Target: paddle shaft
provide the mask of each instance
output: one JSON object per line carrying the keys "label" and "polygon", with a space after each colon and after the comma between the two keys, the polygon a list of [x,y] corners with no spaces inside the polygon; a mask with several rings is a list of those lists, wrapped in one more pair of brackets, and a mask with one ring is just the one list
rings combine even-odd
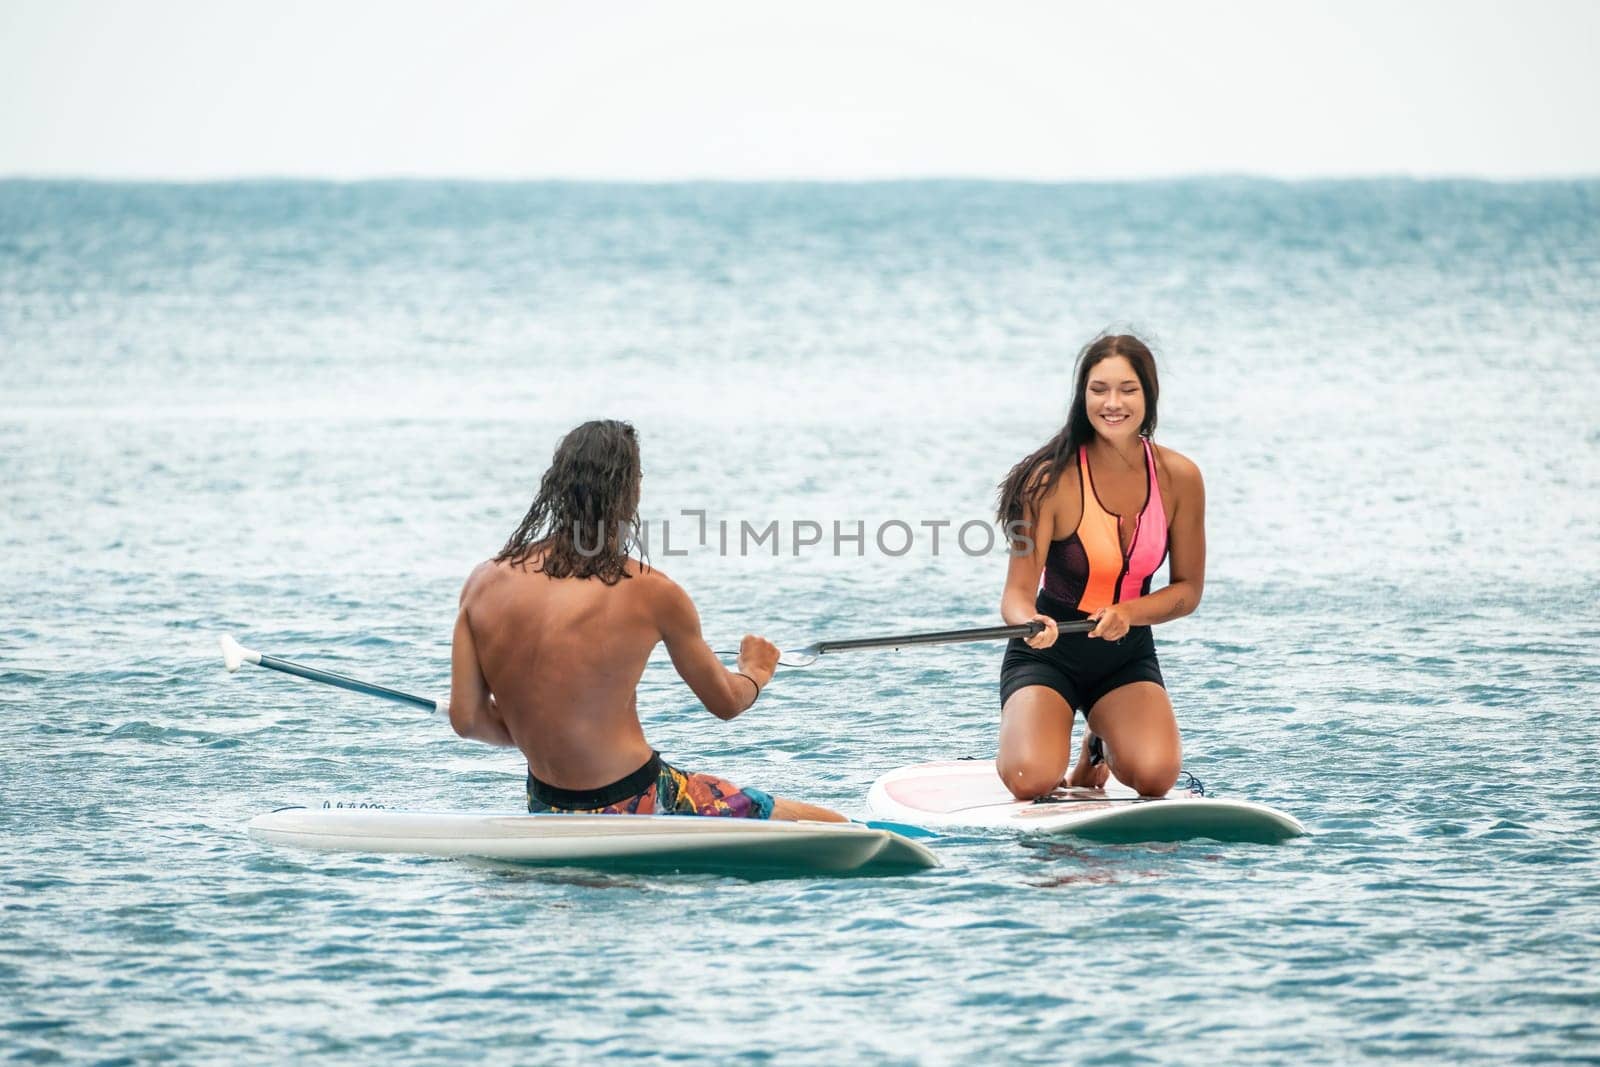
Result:
{"label": "paddle shaft", "polygon": [[[827,641],[818,642],[814,647],[816,655],[856,650],[996,640],[1032,636],[1044,629],[1039,622],[1018,625]],[[347,690],[414,706],[432,712],[447,713],[447,708],[436,701],[340,674],[306,666],[266,654],[254,653],[248,660],[262,667]],[[1059,623],[1058,632],[1089,632],[1096,624],[1093,620]]]}
{"label": "paddle shaft", "polygon": [[431,712],[443,710],[436,701],[335,673],[308,667],[262,653],[257,661],[260,666],[355,692],[382,698],[419,707]]}
{"label": "paddle shaft", "polygon": [[[1033,636],[1044,628],[1038,621],[1024,624],[960,630],[931,632],[881,637],[820,641],[813,646],[817,655],[854,650],[997,640]],[[1087,633],[1097,624],[1088,620],[1058,623],[1058,633]]]}

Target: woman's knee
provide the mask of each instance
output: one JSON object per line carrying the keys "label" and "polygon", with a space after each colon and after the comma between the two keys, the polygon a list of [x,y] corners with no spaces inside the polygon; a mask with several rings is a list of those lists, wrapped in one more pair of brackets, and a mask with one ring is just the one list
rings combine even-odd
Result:
{"label": "woman's knee", "polygon": [[1177,781],[1181,767],[1179,762],[1165,760],[1149,761],[1124,761],[1113,761],[1113,770],[1118,780],[1142,796],[1151,797],[1163,796],[1169,792]]}
{"label": "woman's knee", "polygon": [[997,761],[997,770],[1003,783],[1011,794],[1018,800],[1031,800],[1052,792],[1061,782],[1065,769],[1034,760]]}

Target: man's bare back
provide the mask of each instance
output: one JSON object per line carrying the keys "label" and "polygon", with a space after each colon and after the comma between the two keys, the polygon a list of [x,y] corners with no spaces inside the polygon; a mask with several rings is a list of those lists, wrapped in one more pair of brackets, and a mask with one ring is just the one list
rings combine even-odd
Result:
{"label": "man's bare back", "polygon": [[[475,568],[462,591],[452,653],[451,721],[461,736],[521,749],[535,778],[563,790],[585,791],[619,781],[652,759],[653,751],[638,719],[636,689],[655,644],[665,642],[677,671],[706,708],[721,719],[731,719],[751,706],[774,672],[779,650],[764,638],[745,636],[736,670],[725,668],[702,638],[698,613],[688,595],[665,575],[629,559],[623,579],[609,585],[596,578],[552,578],[538,570],[537,556],[521,564],[488,561]],[[778,798],[774,818],[843,819],[829,810]]]}
{"label": "man's bare back", "polygon": [[553,579],[529,566],[488,561],[475,569],[464,587],[456,632],[452,691],[471,692],[474,670],[494,697],[492,713],[526,757],[535,776],[558,787],[581,790],[612,782],[637,769],[652,754],[638,719],[635,693],[651,650],[662,638],[655,605],[664,593],[662,576],[630,564],[627,579],[610,586],[594,579]]}

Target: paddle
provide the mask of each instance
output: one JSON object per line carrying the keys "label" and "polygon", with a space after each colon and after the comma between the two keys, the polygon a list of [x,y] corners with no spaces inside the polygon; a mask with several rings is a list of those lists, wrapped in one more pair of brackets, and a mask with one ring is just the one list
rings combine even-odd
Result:
{"label": "paddle", "polygon": [[335,673],[308,667],[242,647],[230,636],[224,635],[219,640],[226,668],[231,673],[236,672],[243,663],[248,663],[356,692],[408,704],[448,717],[448,703],[403,692]]}
{"label": "paddle", "polygon": [[[794,668],[810,666],[823,655],[869,649],[983,641],[1031,637],[1044,629],[1043,623],[1032,621],[1027,624],[850,639],[819,641],[799,649],[785,651],[780,654],[779,665]],[[1058,624],[1058,633],[1087,633],[1097,624],[1093,621],[1085,620]]]}

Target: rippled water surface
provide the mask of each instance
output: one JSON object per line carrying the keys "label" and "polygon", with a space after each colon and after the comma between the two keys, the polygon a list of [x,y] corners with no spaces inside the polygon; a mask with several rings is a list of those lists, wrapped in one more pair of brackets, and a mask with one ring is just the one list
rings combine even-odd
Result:
{"label": "rippled water surface", "polygon": [[[0,1055],[22,1062],[371,1060],[1019,1062],[1536,1062],[1600,1060],[1600,608],[1600,184],[1210,182],[1062,187],[948,183],[856,186],[136,185],[0,183],[0,996]],[[1074,350],[1112,322],[1148,331],[1164,357],[1160,440],[1195,458],[1207,476],[1210,562],[1204,606],[1156,633],[1192,769],[1215,794],[1264,800],[1302,818],[1314,835],[1286,845],[1097,846],[974,834],[937,839],[941,870],[872,881],[650,876],[268,850],[243,835],[249,817],[285,803],[345,798],[413,808],[514,810],[522,794],[518,762],[403,708],[262,672],[224,673],[216,636],[419,692],[443,693],[456,591],[517,523],[559,433],[587,416],[629,417],[643,435],[647,516],[704,509],[711,521],[867,523],[867,550],[731,557],[700,547],[655,561],[692,591],[719,647],[752,628],[791,646],[820,637],[991,623],[1005,562],[918,542],[896,558],[870,544],[879,523],[985,519],[996,480],[1061,420]],[[673,760],[861,815],[871,780],[899,764],[994,751],[998,647],[967,646],[844,657],[780,677],[753,713],[726,725],[699,710],[665,663],[649,669],[640,697],[649,736]]]}

